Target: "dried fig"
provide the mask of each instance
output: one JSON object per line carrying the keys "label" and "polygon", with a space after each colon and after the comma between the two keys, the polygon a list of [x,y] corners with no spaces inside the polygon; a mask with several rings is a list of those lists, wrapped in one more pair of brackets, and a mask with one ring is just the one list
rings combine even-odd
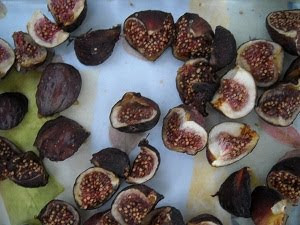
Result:
{"label": "dried fig", "polygon": [[169,206],[164,206],[166,207],[163,207],[155,209],[148,214],[144,220],[143,219],[142,225],[185,225],[182,214],[181,213],[179,210],[173,207]]}
{"label": "dried fig", "polygon": [[291,82],[295,84],[297,84],[299,82],[300,78],[300,57],[297,57],[290,65],[287,70],[284,77],[284,81],[287,82]]}
{"label": "dried fig", "polygon": [[4,77],[8,72],[14,63],[15,61],[15,55],[13,50],[9,44],[4,40],[0,38],[0,79]]}
{"label": "dried fig", "polygon": [[96,213],[83,223],[83,225],[119,225],[118,223],[113,217],[110,210],[108,210],[108,211]]}
{"label": "dried fig", "polygon": [[223,225],[221,221],[219,219],[212,215],[208,214],[203,214],[199,215],[191,219],[187,224],[188,225]]}

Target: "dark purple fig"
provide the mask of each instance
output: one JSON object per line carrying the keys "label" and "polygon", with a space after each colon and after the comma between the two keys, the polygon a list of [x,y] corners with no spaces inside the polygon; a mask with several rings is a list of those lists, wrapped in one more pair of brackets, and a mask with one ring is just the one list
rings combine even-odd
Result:
{"label": "dark purple fig", "polygon": [[121,26],[119,25],[110,29],[98,30],[88,32],[76,38],[74,43],[74,47],[76,55],[78,59],[82,64],[89,65],[98,65],[102,63],[111,56],[115,45],[119,38],[121,30]]}
{"label": "dark purple fig", "polygon": [[299,82],[300,78],[300,57],[297,57],[290,65],[285,74],[284,79],[285,82],[291,82],[297,84]]}
{"label": "dark purple fig", "polygon": [[26,96],[20,93],[16,92],[6,92],[1,94],[0,95],[0,130],[7,130],[16,127],[24,118],[28,110],[28,100]]}
{"label": "dark purple fig", "polygon": [[240,160],[247,155],[252,152],[256,145],[259,139],[259,134],[248,125],[243,123],[233,122],[223,122],[213,127],[209,133],[208,140],[208,145],[207,149],[206,154],[208,160],[211,165],[216,167],[225,166],[231,164]]}
{"label": "dark purple fig", "polygon": [[169,206],[164,206],[166,207],[163,207],[155,209],[148,214],[144,220],[143,219],[142,225],[185,225],[182,214],[181,213],[179,210],[173,207]]}
{"label": "dark purple fig", "polygon": [[209,59],[210,57],[214,34],[212,29],[208,22],[202,18],[198,14],[190,13],[186,13],[178,19],[175,26],[176,26],[175,33],[175,38],[172,45],[173,50],[173,54],[177,59],[185,61],[192,58],[204,58]]}
{"label": "dark purple fig", "polygon": [[248,167],[245,167],[233,173],[224,181],[219,190],[214,196],[218,196],[220,205],[224,209],[228,212],[238,217],[243,217],[247,218],[250,217],[251,195],[250,176]]}
{"label": "dark purple fig", "polygon": [[62,161],[70,157],[75,153],[88,137],[91,134],[85,130],[82,126],[75,121],[65,117],[59,116],[58,118],[51,120],[47,121],[41,128],[38,133],[34,144],[40,152],[41,157],[45,157],[53,161]]}
{"label": "dark purple fig", "polygon": [[205,147],[207,142],[207,133],[203,126],[204,119],[200,113],[196,110],[184,105],[180,105],[169,110],[168,114],[164,118],[162,130],[162,138],[165,146],[169,149],[175,151],[192,155],[195,155]]}
{"label": "dark purple fig", "polygon": [[21,186],[26,187],[32,188],[44,186],[48,183],[48,180],[49,176],[41,160],[34,152],[30,151],[14,156],[9,162],[7,168],[9,173],[8,176],[10,180]]}
{"label": "dark purple fig", "polygon": [[228,117],[228,118],[235,119],[243,117],[250,113],[253,108],[254,108],[256,96],[256,89],[255,82],[251,74],[242,68],[238,66],[233,69],[229,71],[226,75],[222,77],[220,86],[218,90],[215,94],[211,102],[214,107]]}
{"label": "dark purple fig", "polygon": [[114,201],[112,205],[111,212],[113,216],[118,223],[122,225],[140,225],[147,215],[155,206],[159,201],[163,199],[163,196],[158,193],[154,190],[148,186],[139,184],[140,185],[135,185],[129,186],[122,190],[117,196]]}
{"label": "dark purple fig", "polygon": [[58,25],[58,26],[62,27],[63,30],[70,32],[74,31],[75,29],[81,25],[86,16],[87,12],[87,1],[85,0],[67,0],[60,1],[62,0],[47,0],[47,2],[48,8],[55,20]]}
{"label": "dark purple fig", "polygon": [[132,92],[128,92],[123,95],[122,99],[115,104],[112,108],[110,115],[110,120],[112,127],[122,132],[129,133],[133,133],[144,132],[149,130],[153,128],[157,123],[159,119],[160,115],[160,111],[159,107],[155,102],[148,98],[144,97],[139,93]]}
{"label": "dark purple fig", "polygon": [[88,210],[97,208],[101,206],[110,199],[115,192],[116,192],[119,187],[120,183],[120,179],[113,173],[107,170],[103,169],[99,167],[91,167],[80,174],[76,179],[73,189],[73,194],[76,204],[82,209]]}
{"label": "dark purple fig", "polygon": [[188,225],[223,225],[221,221],[219,219],[212,215],[208,214],[203,214],[199,215],[191,219],[187,224]]}
{"label": "dark purple fig", "polygon": [[299,31],[300,23],[300,12],[299,8],[294,10],[289,10],[275,11],[270,13],[266,18],[266,26],[269,34],[273,41],[281,45],[284,49],[284,50],[293,55],[300,55],[300,29]]}
{"label": "dark purple fig", "polygon": [[118,176],[118,177],[125,178],[129,175],[130,167],[130,161],[128,155],[124,152],[119,149],[115,148],[106,148],[92,155],[91,163],[96,166],[107,170],[112,172]]}
{"label": "dark purple fig", "polygon": [[113,217],[110,210],[102,212],[100,212],[95,214],[86,220],[83,224],[84,225],[119,225],[118,223]]}
{"label": "dark purple fig", "polygon": [[51,63],[44,70],[39,82],[36,94],[36,101],[38,109],[38,113],[43,116],[50,116],[56,113],[61,112],[71,106],[77,99],[79,95],[81,88],[82,81],[81,76],[78,70],[72,66],[68,64],[62,63]]}
{"label": "dark purple fig", "polygon": [[13,50],[9,44],[4,40],[0,38],[0,79],[4,77],[8,72],[14,63],[15,61],[15,55]]}
{"label": "dark purple fig", "polygon": [[128,183],[139,184],[143,183],[153,178],[157,171],[159,167],[160,161],[160,154],[157,149],[150,145],[147,140],[146,141],[145,139],[140,142],[138,146],[140,147],[140,152],[135,159],[133,163],[132,168],[129,175],[126,180]]}
{"label": "dark purple fig", "polygon": [[251,217],[255,225],[285,225],[287,217],[286,210],[286,204],[287,206],[286,200],[283,200],[279,193],[272,189],[262,186],[258,186],[253,190],[251,197]]}
{"label": "dark purple fig", "polygon": [[42,209],[37,218],[38,218],[42,225],[62,225],[60,224],[69,225],[80,225],[81,223],[80,216],[78,212],[75,207],[74,207],[70,204],[64,201],[60,200],[53,200],[49,202],[48,202],[46,206]]}
{"label": "dark purple fig", "polygon": [[165,50],[171,43],[173,39],[174,33],[174,23],[172,14],[157,10],[147,10],[145,11],[135,12],[126,19],[123,26],[123,31],[126,39],[129,44],[147,59],[151,61],[155,61]]}

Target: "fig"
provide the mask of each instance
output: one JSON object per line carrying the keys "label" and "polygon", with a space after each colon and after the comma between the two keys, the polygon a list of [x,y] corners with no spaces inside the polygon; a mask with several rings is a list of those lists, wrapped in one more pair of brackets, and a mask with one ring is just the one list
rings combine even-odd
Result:
{"label": "fig", "polygon": [[14,63],[15,61],[15,55],[13,50],[9,44],[4,40],[0,38],[0,79],[4,77],[8,72]]}
{"label": "fig", "polygon": [[84,225],[119,225],[118,223],[113,217],[110,210],[107,211],[103,212],[101,212],[97,213],[92,216],[86,220],[83,224]]}
{"label": "fig", "polygon": [[173,55],[178,59],[184,61],[193,58],[202,58],[209,59],[210,57],[213,40],[214,34],[212,29],[208,22],[202,18],[198,14],[190,13],[186,13],[180,17],[177,21],[175,25],[175,37],[172,46],[173,51]]}
{"label": "fig", "polygon": [[41,11],[37,10],[38,11],[35,11],[32,17],[28,23],[27,24],[27,30],[32,39],[39,45],[48,48],[52,48],[57,46],[61,44],[66,41],[69,37],[69,33],[66,32],[61,29],[57,24],[52,22],[44,15],[43,15]]}
{"label": "fig", "polygon": [[208,214],[203,214],[199,215],[191,219],[187,224],[188,225],[223,225],[221,221],[219,219],[212,215]]}
{"label": "fig", "polygon": [[164,206],[166,207],[163,207],[155,209],[147,215],[145,219],[143,220],[142,225],[185,225],[182,214],[181,213],[179,210],[173,207],[169,206]]}
{"label": "fig", "polygon": [[251,73],[258,87],[268,87],[272,85],[277,82],[279,78],[282,71],[283,61],[284,56],[283,51],[281,46],[273,42],[268,41],[264,40],[253,40],[245,43],[240,46],[238,50],[237,64],[246,70]]}
{"label": "fig", "polygon": [[157,149],[150,145],[148,141],[145,139],[140,142],[138,146],[139,146],[141,150],[140,152],[135,159],[133,163],[133,165],[129,175],[126,180],[128,183],[139,184],[143,183],[153,178],[158,169],[160,162],[160,154]]}
{"label": "fig", "polygon": [[49,202],[48,202],[46,206],[42,209],[37,217],[42,224],[43,225],[51,225],[55,224],[56,225],[60,224],[73,225],[80,225],[81,223],[80,215],[79,214],[75,207],[71,205],[71,204],[61,200],[53,200]]}
{"label": "fig", "polygon": [[283,200],[279,193],[272,189],[262,186],[258,186],[253,190],[251,197],[252,201],[251,208],[251,217],[255,225],[284,225],[286,221],[287,217],[285,210],[287,205],[286,200]]}
{"label": "fig", "polygon": [[29,151],[14,156],[9,162],[7,166],[9,179],[20,186],[32,188],[44,186],[48,183],[48,180],[49,176],[41,160],[34,152],[30,151]]}
{"label": "fig", "polygon": [[255,109],[257,114],[263,119],[267,122],[276,126],[288,126],[293,123],[299,113],[300,109],[300,82],[297,84],[288,83],[286,84],[281,84],[275,87],[264,92],[260,98],[259,97],[258,103]]}
{"label": "fig", "polygon": [[87,10],[87,1],[85,0],[69,0],[65,1],[57,0],[47,0],[47,2],[48,8],[55,20],[59,27],[62,27],[62,29],[68,32],[72,32],[73,31],[81,25],[84,20],[86,16]]}
{"label": "fig", "polygon": [[126,40],[129,44],[131,46],[147,59],[147,60],[154,61],[160,56],[171,43],[173,39],[174,33],[174,22],[171,13],[167,13],[162,11],[156,10],[148,10],[136,12],[129,16],[125,21],[123,26],[123,30]]}
{"label": "fig", "polygon": [[180,105],[171,109],[165,117],[163,121],[162,134],[163,143],[168,149],[179,152],[186,153],[191,155],[195,155],[205,147],[207,142],[207,133],[201,124],[203,122],[203,118],[201,114],[196,110],[184,105]]}
{"label": "fig", "polygon": [[121,178],[125,178],[129,175],[130,167],[130,161],[128,155],[124,152],[119,149],[115,148],[106,148],[92,155],[92,157],[91,162],[94,166],[103,168],[104,169],[112,172]]}
{"label": "fig", "polygon": [[112,127],[122,132],[129,133],[133,133],[144,132],[149,130],[153,128],[158,122],[160,115],[160,111],[159,107],[155,102],[148,98],[144,97],[139,93],[132,92],[128,92],[123,95],[122,99],[117,102],[112,108],[110,115],[110,120]]}
{"label": "fig", "polygon": [[248,125],[243,123],[233,122],[224,122],[213,127],[209,133],[208,138],[208,145],[207,149],[206,154],[208,160],[211,165],[216,167],[225,166],[233,163],[238,161],[250,153],[255,147],[259,139],[259,134]]}
{"label": "fig", "polygon": [[292,62],[288,68],[285,74],[284,79],[285,82],[291,82],[295,84],[297,84],[299,82],[300,78],[300,57],[297,57],[296,59],[292,61]]}
{"label": "fig", "polygon": [[0,130],[7,130],[17,126],[24,118],[28,110],[28,100],[26,96],[20,93],[16,92],[6,92],[1,94],[0,95]]}
{"label": "fig", "polygon": [[38,109],[38,113],[42,116],[50,116],[56,113],[62,112],[64,110],[70,107],[77,99],[80,93],[82,81],[81,76],[78,70],[71,65],[64,63],[50,63],[45,69],[42,74],[37,88],[36,97],[36,102]]}
{"label": "fig", "polygon": [[234,36],[230,31],[225,28],[221,26],[217,26],[215,30],[215,33],[213,41],[212,48],[211,56],[209,60],[210,65],[212,65],[216,71],[217,71],[232,63],[235,59],[237,54],[237,50],[236,41]]}
{"label": "fig", "polygon": [[46,61],[47,53],[48,53],[46,48],[42,47],[35,43],[28,33],[25,33],[21,31],[17,31],[19,32],[14,32],[12,37],[13,37],[15,48],[16,63],[16,67],[17,71],[24,69],[24,70],[33,68],[41,64]]}
{"label": "fig", "polygon": [[299,8],[294,10],[284,10],[271,12],[266,18],[266,26],[269,34],[273,41],[276,42],[282,46],[284,50],[293,55],[300,55],[300,29],[299,31],[300,23],[300,12]]}
{"label": "fig", "polygon": [[34,144],[40,152],[40,157],[45,157],[53,161],[62,161],[70,157],[75,153],[88,137],[91,134],[85,130],[82,126],[75,121],[70,119],[63,116],[59,116],[58,118],[51,120],[47,121],[40,129],[38,133]]}
{"label": "fig", "polygon": [[228,118],[235,119],[243,117],[250,113],[250,111],[254,108],[256,96],[256,89],[255,82],[251,74],[242,68],[238,66],[231,70],[223,76],[220,82],[220,86],[218,90],[213,97],[211,102],[214,107],[228,117]]}
{"label": "fig", "polygon": [[250,174],[249,175],[250,168],[245,167],[233,173],[224,181],[219,190],[214,196],[218,196],[221,207],[227,211],[235,216],[249,218],[250,216],[251,197]]}
{"label": "fig", "polygon": [[145,185],[140,184],[136,185],[132,185],[127,187],[120,192],[117,196],[112,204],[111,212],[116,221],[121,225],[137,225],[141,224],[143,220],[147,215],[155,206],[159,201],[163,199],[163,196],[158,193],[153,189]]}
{"label": "fig", "polygon": [[98,65],[102,63],[111,56],[115,45],[119,38],[121,30],[121,26],[119,25],[110,29],[98,30],[88,32],[75,38],[74,47],[75,52],[78,59],[82,64],[87,65]]}
{"label": "fig", "polygon": [[82,209],[88,210],[97,208],[99,207],[109,200],[119,187],[120,183],[120,179],[113,173],[109,171],[99,167],[91,167],[80,174],[76,179],[73,189],[73,193],[76,204]]}
{"label": "fig", "polygon": [[183,103],[190,106],[195,107],[203,116],[207,116],[206,107],[207,102],[210,102],[217,88],[216,75],[213,71],[213,69],[206,59],[202,58],[198,58],[196,59],[192,59],[187,61],[183,66],[178,69],[176,80],[176,86],[180,97]]}

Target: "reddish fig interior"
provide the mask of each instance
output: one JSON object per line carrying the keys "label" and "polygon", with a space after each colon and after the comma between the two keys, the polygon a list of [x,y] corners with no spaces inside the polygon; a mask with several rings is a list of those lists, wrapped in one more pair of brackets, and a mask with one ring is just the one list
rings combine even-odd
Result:
{"label": "reddish fig interior", "polygon": [[152,155],[146,150],[142,150],[141,153],[139,153],[137,157],[134,161],[133,167],[131,172],[130,176],[133,177],[137,178],[146,176],[150,174],[154,165],[154,160]]}
{"label": "reddish fig interior", "polygon": [[50,4],[51,4],[51,9],[54,13],[59,22],[64,23],[68,22],[73,20],[73,16],[74,16],[72,9],[73,10],[76,4],[79,0],[66,0],[68,1],[62,0],[52,0]]}
{"label": "reddish fig interior", "polygon": [[151,118],[152,114],[153,116],[153,111],[151,107],[137,103],[138,102],[132,102],[134,103],[129,103],[122,105],[122,107],[118,114],[119,122],[129,124],[127,125],[135,124],[139,123],[141,120],[145,120]]}
{"label": "reddish fig interior", "polygon": [[37,36],[43,40],[43,41],[51,43],[54,38],[54,36],[59,30],[60,32],[60,29],[56,24],[51,22],[50,20],[45,17],[40,19],[34,24],[35,31]]}
{"label": "reddish fig interior", "polygon": [[296,30],[300,28],[300,13],[294,13],[286,11],[281,11],[277,12],[274,12],[270,15],[269,20],[272,26],[273,26],[277,29],[282,30],[285,32],[291,31],[292,30]]}

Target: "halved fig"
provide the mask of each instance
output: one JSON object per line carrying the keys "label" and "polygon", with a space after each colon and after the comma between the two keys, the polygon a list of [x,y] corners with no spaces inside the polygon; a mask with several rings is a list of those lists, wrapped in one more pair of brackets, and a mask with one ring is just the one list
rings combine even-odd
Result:
{"label": "halved fig", "polygon": [[140,184],[138,185],[132,185],[127,187],[120,192],[115,199],[112,205],[111,212],[113,216],[118,223],[122,225],[137,225],[141,224],[143,220],[147,215],[155,206],[159,201],[163,199],[163,196],[158,193],[153,189],[145,185]]}
{"label": "halved fig", "polygon": [[192,59],[187,61],[183,66],[178,69],[176,80],[176,86],[180,97],[182,101],[185,105],[189,105],[196,108],[203,116],[207,116],[206,107],[207,102],[210,102],[217,88],[216,75],[213,71],[213,69],[206,59],[202,58],[198,58],[196,59]]}
{"label": "halved fig", "polygon": [[71,65],[64,63],[50,63],[43,72],[38,85],[36,95],[36,102],[38,109],[38,113],[43,116],[50,116],[56,113],[61,112],[71,106],[77,99],[80,93],[82,81],[81,76],[78,70]]}
{"label": "halved fig", "polygon": [[203,214],[199,215],[191,219],[187,224],[188,225],[223,225],[221,221],[219,219],[212,215],[208,214]]}
{"label": "halved fig", "polygon": [[121,30],[121,24],[110,29],[98,30],[88,32],[76,38],[74,44],[74,49],[77,57],[80,62],[86,65],[98,65],[102,63],[111,56],[115,45],[119,38]]}
{"label": "halved fig", "polygon": [[256,96],[256,89],[255,82],[251,74],[242,68],[237,66],[222,77],[219,89],[215,94],[211,102],[214,107],[220,111],[229,118],[234,119],[240,118],[245,116],[250,113],[250,111],[254,108]]}
{"label": "halved fig", "polygon": [[123,27],[123,31],[126,39],[129,44],[147,59],[151,61],[155,61],[165,50],[171,43],[173,39],[174,33],[174,22],[171,13],[167,13],[162,11],[156,10],[148,10],[136,12],[129,16],[125,21]]}
{"label": "halved fig", "polygon": [[207,133],[203,127],[203,118],[201,114],[196,110],[184,105],[180,105],[171,109],[165,117],[163,121],[162,133],[162,137],[164,144],[168,149],[179,152],[186,153],[191,155],[195,155],[205,147],[207,142]]}
{"label": "halved fig", "polygon": [[121,150],[116,148],[106,148],[98,152],[93,154],[92,157],[91,162],[94,166],[102,168],[112,172],[121,178],[125,178],[128,177],[130,170],[130,162],[129,158],[127,154]]}
{"label": "halved fig", "polygon": [[15,156],[9,161],[7,168],[9,173],[8,175],[9,179],[16,183],[17,184],[24,187],[28,187],[32,188],[44,186],[48,183],[48,180],[49,176],[41,160],[34,152],[30,151],[24,153],[22,153]]}
{"label": "halved fig", "polygon": [[59,116],[58,118],[51,120],[47,121],[41,128],[38,133],[34,144],[40,152],[40,157],[45,157],[53,161],[62,161],[70,157],[75,153],[88,137],[91,134],[85,130],[82,126],[75,121],[65,117]]}
{"label": "halved fig", "polygon": [[81,25],[86,16],[87,10],[87,1],[85,0],[69,0],[65,1],[57,0],[47,0],[47,2],[48,8],[55,20],[58,25],[58,26],[62,27],[62,29],[68,32],[71,32]]}
{"label": "halved fig", "polygon": [[180,211],[174,207],[170,206],[166,206],[164,207],[163,207],[155,209],[148,214],[144,220],[143,219],[142,225],[185,225],[183,218],[183,217]]}
{"label": "halved fig", "polygon": [[291,82],[297,84],[299,82],[300,78],[300,57],[297,57],[290,65],[287,70],[284,77],[284,81],[287,82]]}
{"label": "halved fig", "polygon": [[4,77],[10,69],[14,63],[15,61],[15,55],[13,50],[9,44],[4,40],[1,37],[0,40],[0,79]]}
{"label": "halved fig", "polygon": [[110,210],[108,210],[106,211],[97,213],[92,216],[86,220],[83,224],[84,225],[119,225],[119,224],[113,217]]}
{"label": "halved fig", "polygon": [[27,30],[32,39],[39,45],[48,48],[52,48],[57,46],[61,44],[67,40],[69,36],[69,33],[65,32],[56,24],[50,21],[46,16],[42,14],[42,12],[38,10],[39,11],[35,11],[32,17],[28,23],[27,26]]}
{"label": "halved fig", "polygon": [[237,62],[236,63],[243,68],[252,74],[256,83],[257,87],[268,87],[272,85],[277,82],[279,78],[282,71],[283,62],[284,54],[281,46],[273,42],[264,40],[253,40],[245,43],[240,46],[238,50]]}
{"label": "halved fig", "polygon": [[285,210],[287,205],[286,200],[283,200],[279,193],[272,189],[262,186],[258,186],[253,190],[251,197],[251,217],[255,225],[284,225],[286,221],[287,217]]}
{"label": "halved fig", "polygon": [[297,84],[288,83],[286,84],[281,84],[275,87],[264,92],[260,98],[257,105],[255,109],[258,115],[267,122],[272,124],[276,126],[288,126],[293,123],[300,111],[300,82]]}
{"label": "halved fig", "polygon": [[36,44],[29,34],[21,31],[17,31],[19,32],[14,32],[12,36],[14,40],[15,49],[16,61],[16,68],[18,72],[22,69],[28,69],[33,68],[41,64],[46,60],[47,54],[47,49]]}
{"label": "halved fig", "polygon": [[159,107],[155,102],[148,98],[144,97],[139,93],[132,92],[128,92],[123,95],[122,99],[117,102],[113,107],[110,114],[110,120],[112,127],[122,132],[129,133],[133,133],[144,132],[149,130],[153,128],[157,123],[159,119],[160,115],[160,111]]}
{"label": "halved fig", "polygon": [[140,142],[138,146],[140,147],[140,152],[135,159],[133,163],[133,165],[129,175],[126,180],[128,183],[139,184],[143,183],[153,178],[158,169],[160,162],[160,154],[158,150],[154,147],[150,145],[146,139],[145,139]]}
{"label": "halved fig", "polygon": [[243,217],[247,218],[251,216],[250,214],[251,198],[250,173],[249,175],[250,168],[245,167],[233,173],[224,181],[219,190],[214,196],[218,196],[220,205],[228,212],[238,217]]}
{"label": "halved fig", "polygon": [[284,50],[293,55],[300,55],[300,9],[296,9],[294,10],[289,10],[275,11],[270,13],[266,18],[266,25],[268,32],[272,39],[274,41],[281,45],[284,49]]}
{"label": "halved fig", "polygon": [[48,202],[46,206],[42,209],[37,217],[42,224],[43,225],[51,225],[55,224],[56,225],[61,224],[76,225],[80,225],[81,223],[80,215],[79,214],[75,207],[73,207],[70,203],[60,200],[53,200],[49,202]]}
{"label": "halved fig", "polygon": [[212,29],[208,22],[202,18],[198,14],[190,13],[186,13],[180,17],[177,21],[175,27],[176,27],[175,32],[175,38],[172,45],[173,54],[177,59],[185,61],[192,58],[204,58],[209,59],[211,53],[211,49],[213,41],[214,34]]}
{"label": "halved fig", "polygon": [[210,164],[216,167],[225,166],[233,163],[238,161],[250,153],[255,147],[259,139],[259,134],[248,125],[243,123],[233,122],[224,122],[213,127],[209,133],[208,140],[208,147],[206,153],[207,158]]}
{"label": "halved fig", "polygon": [[26,96],[20,93],[16,92],[6,92],[1,94],[0,95],[0,130],[7,130],[17,126],[24,118],[28,110],[28,100]]}

